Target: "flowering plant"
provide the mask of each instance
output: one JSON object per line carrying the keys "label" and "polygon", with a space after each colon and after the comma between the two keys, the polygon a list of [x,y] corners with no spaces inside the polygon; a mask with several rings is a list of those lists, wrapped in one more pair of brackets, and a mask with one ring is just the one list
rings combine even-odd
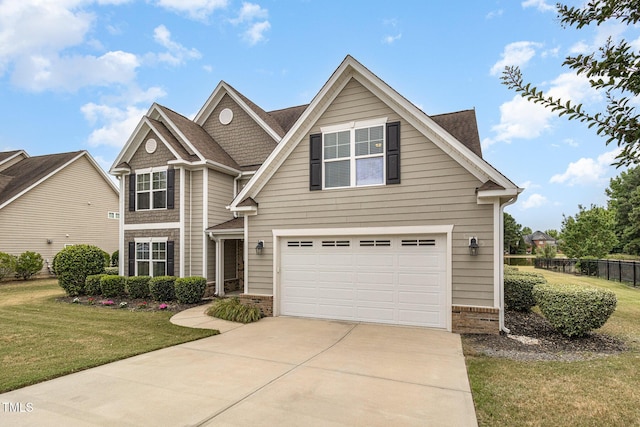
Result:
{"label": "flowering plant", "polygon": [[148,304],[146,301],[145,301],[138,303],[138,308],[147,308]]}
{"label": "flowering plant", "polygon": [[75,304],[79,303],[80,301],[81,300],[77,297],[75,297],[72,302]]}
{"label": "flowering plant", "polygon": [[111,300],[107,300],[105,301],[101,301],[102,305],[109,306],[114,305],[114,302]]}
{"label": "flowering plant", "polygon": [[126,308],[128,304],[127,302],[123,301],[122,302],[121,301],[119,305],[120,307],[121,308]]}
{"label": "flowering plant", "polygon": [[161,304],[157,307],[161,310],[167,309],[168,305],[164,303]]}
{"label": "flowering plant", "polygon": [[92,305],[95,303],[95,299],[91,297],[89,299],[88,297],[88,302],[91,306]]}

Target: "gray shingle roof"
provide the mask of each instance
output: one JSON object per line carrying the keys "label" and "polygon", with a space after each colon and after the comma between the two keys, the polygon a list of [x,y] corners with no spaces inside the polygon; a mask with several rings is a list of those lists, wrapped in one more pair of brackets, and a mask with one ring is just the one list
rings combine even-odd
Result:
{"label": "gray shingle roof", "polygon": [[74,158],[83,153],[83,151],[72,152],[29,157],[4,170],[0,174],[0,205],[6,202],[30,187]]}
{"label": "gray shingle roof", "polygon": [[473,152],[480,157],[482,156],[481,146],[476,119],[475,110],[464,110],[462,111],[430,116],[433,120],[466,146]]}

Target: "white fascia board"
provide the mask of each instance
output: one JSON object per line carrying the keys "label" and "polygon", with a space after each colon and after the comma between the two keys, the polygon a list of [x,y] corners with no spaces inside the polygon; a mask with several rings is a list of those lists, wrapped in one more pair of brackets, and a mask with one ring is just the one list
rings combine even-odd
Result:
{"label": "white fascia board", "polygon": [[172,165],[185,167],[187,170],[201,169],[204,167],[208,167],[211,169],[231,175],[236,176],[242,172],[231,167],[209,160],[200,160],[191,162],[181,159],[179,160],[173,160],[166,163]]}
{"label": "white fascia board", "polygon": [[165,139],[157,129],[153,123],[152,124],[148,118],[149,117],[144,117],[143,119],[154,132],[156,135],[170,152],[173,154],[176,159],[180,159],[181,157],[175,150],[171,144]]}
{"label": "white fascia board", "polygon": [[201,160],[205,160],[204,156],[194,147],[188,139],[181,131],[166,115],[158,105],[158,104],[154,103],[153,107],[155,107],[155,112],[161,117],[165,120],[165,125],[169,125],[175,133],[185,144],[189,146],[189,147]]}
{"label": "white fascia board", "polygon": [[[123,147],[116,159],[112,165],[109,172],[114,175],[118,173],[117,172],[123,169],[116,169],[117,165],[124,161],[125,157],[128,161],[133,155],[133,154],[142,141],[141,132],[144,126],[149,127],[148,121],[144,121],[146,117],[142,117],[138,123],[138,124]],[[133,143],[138,140],[136,144]]]}
{"label": "white fascia board", "polygon": [[274,229],[272,232],[274,237],[311,236],[309,237],[324,236],[337,236],[348,235],[352,236],[365,235],[404,235],[427,234],[447,234],[453,231],[454,225],[435,225],[413,226],[368,227],[330,228],[292,229]]}
{"label": "white fascia board", "polygon": [[494,202],[494,200],[502,198],[513,198],[517,199],[518,195],[524,190],[520,188],[511,189],[479,191],[477,195],[477,200],[478,204],[490,204]]}
{"label": "white fascia board", "polygon": [[236,93],[236,92],[229,87],[223,82],[223,86],[227,91],[227,93],[257,124],[262,127],[265,132],[270,135],[273,140],[278,144],[281,140],[280,135],[275,132],[263,119],[258,116],[256,112],[247,105]]}
{"label": "white fascia board", "polygon": [[[42,183],[49,179],[56,174],[83,156],[88,153],[86,151],[82,151],[82,152],[61,166],[42,178],[13,197],[0,205],[0,209],[1,209],[8,205]],[[107,176],[107,180],[111,181],[110,180]],[[116,193],[119,194],[119,192]]]}
{"label": "white fascia board", "polygon": [[220,101],[224,93],[222,89],[224,82],[220,81],[200,110],[196,115],[193,121],[201,126],[203,123]]}
{"label": "white fascia board", "polygon": [[180,229],[182,223],[178,222],[167,222],[163,223],[156,223],[134,224],[123,224],[123,230],[127,231],[144,230],[157,230],[176,229]]}
{"label": "white fascia board", "polygon": [[16,158],[16,157],[24,155],[27,159],[28,158],[30,157],[26,151],[24,150],[20,150],[13,154],[13,155],[8,157],[5,159],[0,161],[0,165],[1,165],[10,161]]}
{"label": "white fascia board", "polygon": [[323,87],[297,121],[272,152],[232,203],[231,208],[232,212],[236,207],[236,205],[250,195],[254,196],[258,193],[279,167],[284,160],[296,146],[295,141],[297,135],[305,135],[311,128],[313,124],[308,120],[312,113],[316,113],[319,104],[321,103],[331,90],[335,89],[329,101],[325,105],[326,109],[347,84],[349,79],[345,79],[339,87],[335,88],[336,82],[342,77],[347,66],[347,60],[345,60],[338,69],[334,72],[329,80]]}
{"label": "white fascia board", "polygon": [[256,215],[258,211],[258,208],[254,206],[245,206],[241,207],[227,206],[226,208],[233,212],[244,213],[242,214],[246,216],[249,215]]}

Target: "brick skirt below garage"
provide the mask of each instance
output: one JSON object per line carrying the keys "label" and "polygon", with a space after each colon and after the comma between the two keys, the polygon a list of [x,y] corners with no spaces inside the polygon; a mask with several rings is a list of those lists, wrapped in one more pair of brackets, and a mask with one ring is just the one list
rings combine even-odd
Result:
{"label": "brick skirt below garage", "polygon": [[273,317],[273,296],[268,295],[246,294],[241,294],[237,296],[243,304],[257,306],[265,317]]}
{"label": "brick skirt below garage", "polygon": [[483,307],[452,306],[452,331],[456,333],[499,334],[499,309],[495,308]]}

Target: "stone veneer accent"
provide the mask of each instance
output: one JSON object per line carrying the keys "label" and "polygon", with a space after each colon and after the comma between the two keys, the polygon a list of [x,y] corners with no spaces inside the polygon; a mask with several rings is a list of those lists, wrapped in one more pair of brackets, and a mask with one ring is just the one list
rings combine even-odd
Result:
{"label": "stone veneer accent", "polygon": [[452,332],[459,333],[499,334],[499,309],[487,307],[479,307],[457,306],[452,306]]}
{"label": "stone veneer accent", "polygon": [[259,307],[262,313],[266,317],[273,317],[273,296],[269,295],[247,294],[241,294],[237,296],[243,304],[253,305]]}

